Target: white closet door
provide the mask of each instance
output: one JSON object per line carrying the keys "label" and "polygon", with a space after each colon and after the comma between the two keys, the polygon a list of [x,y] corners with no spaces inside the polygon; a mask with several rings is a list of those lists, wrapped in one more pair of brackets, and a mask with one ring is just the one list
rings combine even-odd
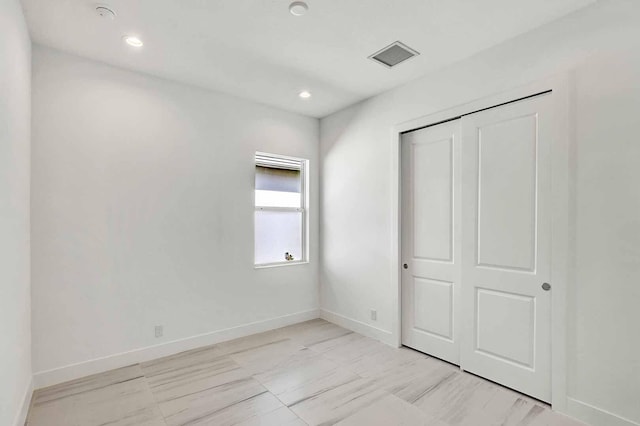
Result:
{"label": "white closet door", "polygon": [[460,349],[459,343],[458,304],[460,293],[460,155],[459,120],[407,133],[402,136],[402,257],[404,265],[402,271],[402,341],[405,345],[459,365]]}
{"label": "white closet door", "polygon": [[550,291],[545,290],[550,271],[550,145],[553,141],[549,102],[551,95],[547,94],[462,117],[462,243],[462,277],[463,281],[461,305],[463,332],[461,351],[461,365],[463,369],[545,401],[550,401]]}

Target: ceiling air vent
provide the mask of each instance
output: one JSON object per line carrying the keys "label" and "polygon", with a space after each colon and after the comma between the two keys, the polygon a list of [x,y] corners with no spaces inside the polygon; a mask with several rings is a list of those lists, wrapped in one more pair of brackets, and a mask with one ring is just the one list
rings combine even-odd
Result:
{"label": "ceiling air vent", "polygon": [[404,61],[420,54],[419,53],[400,42],[397,41],[368,57],[371,59],[390,68],[395,66]]}

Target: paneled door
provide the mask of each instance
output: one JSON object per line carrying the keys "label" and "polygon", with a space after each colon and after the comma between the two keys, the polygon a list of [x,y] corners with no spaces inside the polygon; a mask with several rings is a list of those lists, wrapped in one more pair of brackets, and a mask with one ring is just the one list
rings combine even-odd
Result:
{"label": "paneled door", "polygon": [[464,116],[461,121],[462,155],[462,265],[461,318],[462,325],[461,365],[463,369],[548,402],[551,398],[550,353],[550,287],[548,283],[550,272],[550,148],[553,136],[552,118],[550,114],[550,93]]}
{"label": "paneled door", "polygon": [[460,351],[459,303],[460,297],[460,166],[460,119],[449,122],[403,134],[401,139],[402,177],[402,278],[402,344],[459,365]]}

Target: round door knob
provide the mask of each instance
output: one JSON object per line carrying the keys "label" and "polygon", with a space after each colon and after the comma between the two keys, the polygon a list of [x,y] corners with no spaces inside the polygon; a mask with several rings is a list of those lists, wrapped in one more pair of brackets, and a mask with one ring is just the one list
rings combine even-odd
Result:
{"label": "round door knob", "polygon": [[408,264],[406,263],[404,263],[403,266],[404,269],[408,269]]}
{"label": "round door knob", "polygon": [[549,291],[551,289],[551,285],[548,283],[543,283],[542,285],[542,289],[545,291]]}

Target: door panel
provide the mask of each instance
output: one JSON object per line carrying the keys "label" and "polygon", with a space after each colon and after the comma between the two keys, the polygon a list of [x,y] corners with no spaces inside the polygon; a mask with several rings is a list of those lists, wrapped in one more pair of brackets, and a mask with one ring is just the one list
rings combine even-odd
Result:
{"label": "door panel", "polygon": [[412,154],[411,158],[413,174],[412,179],[413,184],[414,236],[414,247],[413,252],[415,257],[430,260],[452,261],[452,202],[452,176],[453,166],[452,161],[453,141],[450,137],[445,139],[426,142],[411,142]]}
{"label": "door panel", "polygon": [[409,268],[402,270],[402,342],[406,345],[456,364],[459,360],[458,304],[460,288],[460,228],[459,211],[460,194],[459,157],[460,153],[459,120],[402,135],[402,258]]}
{"label": "door panel", "polygon": [[535,113],[486,125],[477,129],[479,161],[478,194],[478,264],[511,269],[534,270],[535,239],[536,165],[536,135],[537,121]]}
{"label": "door panel", "polygon": [[461,368],[545,401],[550,401],[550,292],[542,290],[541,285],[549,280],[550,258],[550,226],[548,204],[550,189],[550,168],[551,120],[548,103],[551,95],[547,94],[465,116],[461,120],[462,144],[462,274],[463,283],[461,295],[463,334],[461,349]]}
{"label": "door panel", "polygon": [[[532,369],[534,356],[535,301],[533,297],[480,288],[476,288],[476,316],[477,332],[475,345],[477,351],[509,362],[513,362]],[[510,321],[504,321],[507,317]]]}
{"label": "door panel", "polygon": [[453,342],[453,282],[448,282],[414,277],[414,328],[449,340]]}

